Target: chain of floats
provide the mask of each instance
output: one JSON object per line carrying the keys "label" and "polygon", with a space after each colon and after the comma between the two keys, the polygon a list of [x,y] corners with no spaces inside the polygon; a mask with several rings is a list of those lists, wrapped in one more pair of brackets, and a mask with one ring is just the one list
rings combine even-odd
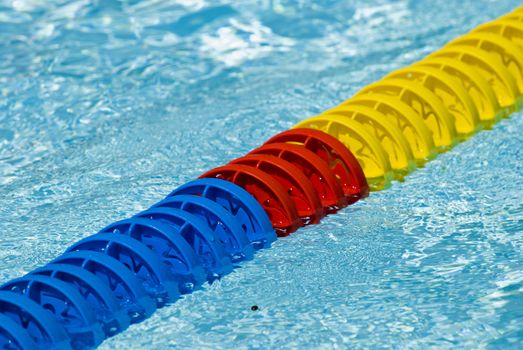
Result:
{"label": "chain of floats", "polygon": [[483,128],[487,128],[522,105],[523,85],[523,7],[511,13],[475,29],[410,67],[398,70],[366,88],[339,106],[320,115],[303,121],[294,128],[277,135],[247,155],[206,173],[198,179],[180,187],[149,209],[130,218],[114,223],[68,248],[65,253],[48,264],[0,287],[0,349],[82,349],[95,347],[104,340],[149,317],[156,309],[175,302],[181,294],[188,293],[231,272],[238,263],[252,258],[256,250],[269,247],[276,237],[288,235],[303,225],[316,224],[325,216],[368,196],[369,190],[379,190],[388,187],[393,179],[400,180],[417,167]]}

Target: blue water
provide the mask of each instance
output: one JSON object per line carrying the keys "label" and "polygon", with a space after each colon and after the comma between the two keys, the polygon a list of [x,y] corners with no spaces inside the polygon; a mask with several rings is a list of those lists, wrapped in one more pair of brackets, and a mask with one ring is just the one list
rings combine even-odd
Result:
{"label": "blue water", "polygon": [[[333,106],[390,71],[417,60],[458,35],[519,5],[517,1],[442,0],[422,1],[363,0],[353,1],[214,1],[200,0],[156,1],[71,1],[3,0],[0,9],[0,283],[19,276],[57,256],[68,245],[114,221],[143,210],[182,183],[257,146],[267,138],[303,119]],[[184,348],[211,349],[314,349],[375,348],[406,349],[522,349],[523,341],[523,113],[500,122],[492,131],[482,132],[381,193],[374,193],[366,200],[278,242],[220,281],[159,311],[148,320],[103,343],[102,349]]]}

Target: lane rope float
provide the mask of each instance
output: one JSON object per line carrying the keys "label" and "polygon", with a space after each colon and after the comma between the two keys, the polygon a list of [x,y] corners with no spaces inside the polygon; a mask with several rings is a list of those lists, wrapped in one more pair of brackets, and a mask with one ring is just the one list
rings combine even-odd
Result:
{"label": "lane rope float", "polygon": [[174,303],[183,295],[202,288],[207,283],[214,283],[245,261],[252,259],[256,251],[270,247],[277,237],[288,236],[302,226],[319,223],[322,218],[391,185],[394,180],[403,180],[412,171],[484,128],[491,128],[495,123],[523,106],[523,6],[458,38],[419,62],[393,72],[361,90],[353,97],[319,115],[300,121],[296,126],[273,137],[248,154],[206,172],[197,179],[179,187],[149,209],[114,223],[72,245],[63,254],[44,266],[0,286],[0,349],[85,349],[95,347],[104,340],[151,316],[156,309]]}

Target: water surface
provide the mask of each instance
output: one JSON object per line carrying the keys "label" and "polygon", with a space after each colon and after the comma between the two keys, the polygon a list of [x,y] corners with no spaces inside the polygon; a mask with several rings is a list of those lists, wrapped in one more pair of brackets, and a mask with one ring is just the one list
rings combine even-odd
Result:
{"label": "water surface", "polygon": [[[15,278],[53,259],[68,245],[118,219],[125,218],[161,199],[173,188],[261,144],[264,140],[303,119],[333,106],[394,69],[414,62],[458,35],[519,5],[518,1],[441,0],[425,1],[216,1],[196,0],[162,1],[55,1],[17,0],[0,3],[0,283]],[[366,200],[274,244],[221,281],[185,297],[174,305],[158,311],[152,318],[103,343],[101,349],[186,348],[208,349],[373,348],[416,349],[434,347],[440,349],[522,349],[523,337],[523,116],[517,113],[488,132],[482,132],[381,193],[374,193]]]}

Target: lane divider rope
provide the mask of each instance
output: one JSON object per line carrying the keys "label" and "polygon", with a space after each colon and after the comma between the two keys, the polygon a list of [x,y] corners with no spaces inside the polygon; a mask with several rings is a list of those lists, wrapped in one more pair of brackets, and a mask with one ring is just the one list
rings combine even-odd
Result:
{"label": "lane divider rope", "polygon": [[419,62],[393,72],[364,88],[351,98],[317,116],[303,120],[294,127],[275,136],[248,154],[207,172],[200,177],[176,189],[160,202],[130,218],[116,222],[72,245],[63,254],[46,265],[0,286],[0,349],[86,349],[96,347],[104,340],[151,316],[156,309],[174,303],[182,295],[201,288],[206,282],[212,283],[230,272],[243,261],[252,259],[257,250],[270,247],[277,237],[287,236],[303,226],[318,223],[325,217],[368,196],[370,191],[384,190],[395,180],[403,181],[412,171],[481,130],[492,128],[495,123],[523,107],[523,6],[458,38]]}

